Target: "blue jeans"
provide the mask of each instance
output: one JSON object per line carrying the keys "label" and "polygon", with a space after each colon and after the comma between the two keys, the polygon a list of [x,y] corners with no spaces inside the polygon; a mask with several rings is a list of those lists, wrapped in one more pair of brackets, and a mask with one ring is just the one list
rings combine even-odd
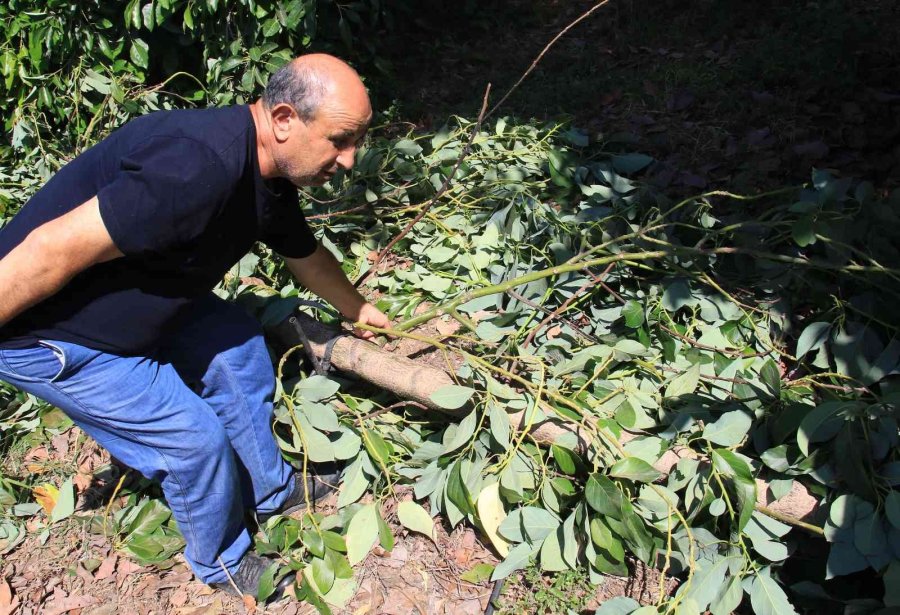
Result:
{"label": "blue jeans", "polygon": [[272,435],[274,373],[259,324],[239,307],[211,295],[197,302],[185,326],[170,336],[152,356],[118,356],[66,342],[46,340],[25,349],[0,349],[0,378],[62,409],[74,422],[118,459],[152,479],[158,480],[186,542],[185,557],[201,580],[207,583],[227,581],[219,557],[232,574],[251,543],[243,518],[246,509],[271,513],[287,499],[292,469],[282,458]]}

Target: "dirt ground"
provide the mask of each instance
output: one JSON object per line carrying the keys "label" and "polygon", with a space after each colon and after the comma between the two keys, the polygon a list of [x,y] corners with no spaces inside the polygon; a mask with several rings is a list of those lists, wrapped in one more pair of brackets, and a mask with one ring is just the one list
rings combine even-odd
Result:
{"label": "dirt ground", "polygon": [[[32,449],[25,458],[35,469],[71,458],[76,443],[84,443],[78,457],[82,489],[75,515],[42,536],[35,517],[29,537],[0,563],[0,614],[43,615],[110,615],[123,613],[145,615],[207,615],[257,613],[284,615],[303,615],[315,613],[314,607],[289,597],[250,609],[240,600],[197,581],[180,554],[165,567],[141,566],[116,549],[112,537],[94,531],[88,520],[104,508],[120,506],[126,496],[111,498],[116,480],[95,479],[88,473],[97,468],[108,474],[110,457],[73,427],[56,438],[56,443]],[[459,577],[481,563],[494,565],[499,561],[472,529],[459,526],[448,533],[446,525],[437,520],[434,542],[423,536],[406,531],[397,521],[395,511],[387,506],[381,511],[398,540],[390,553],[377,546],[356,569],[353,594],[345,604],[333,610],[336,615],[481,615],[487,606],[492,588],[490,582],[470,583]],[[659,584],[655,571],[639,567],[631,579],[612,578],[598,587],[590,603],[595,607],[611,596],[629,595],[643,602],[654,602]],[[337,497],[331,496],[316,507],[325,513],[333,508]],[[531,591],[513,584],[511,592]]]}

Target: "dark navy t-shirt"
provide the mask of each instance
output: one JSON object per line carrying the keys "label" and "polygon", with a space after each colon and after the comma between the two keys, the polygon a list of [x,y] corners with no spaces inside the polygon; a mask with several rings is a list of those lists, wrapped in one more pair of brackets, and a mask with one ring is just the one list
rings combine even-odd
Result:
{"label": "dark navy t-shirt", "polygon": [[62,168],[0,232],[0,258],[6,255],[34,229],[97,196],[102,219],[116,246],[126,256],[85,269],[54,295],[20,314],[0,329],[0,346],[21,347],[42,339],[68,341],[124,356],[151,352],[165,334],[174,328],[193,300],[208,294],[217,282],[259,240],[284,257],[300,258],[311,255],[318,245],[300,210],[296,188],[286,180],[262,180],[257,157],[255,125],[247,105],[226,108],[158,112],[133,120]]}

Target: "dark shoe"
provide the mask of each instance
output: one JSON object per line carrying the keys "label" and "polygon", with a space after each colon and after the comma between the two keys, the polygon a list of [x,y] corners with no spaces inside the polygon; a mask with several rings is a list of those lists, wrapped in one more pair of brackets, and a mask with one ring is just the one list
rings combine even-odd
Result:
{"label": "dark shoe", "polygon": [[[248,551],[241,560],[237,571],[231,575],[232,583],[227,581],[210,585],[215,588],[239,597],[247,595],[257,598],[260,579],[267,568],[277,561]],[[280,598],[288,587],[293,583],[294,575],[288,574],[280,580],[270,598],[276,600]]]}
{"label": "dark shoe", "polygon": [[[340,479],[341,469],[331,462],[327,464],[318,464],[309,467],[306,476],[306,486],[311,504],[317,502],[336,490]],[[261,524],[275,515],[282,515],[286,516],[304,508],[306,504],[306,491],[304,487],[304,475],[296,470],[292,478],[293,484],[291,492],[280,508],[268,513],[257,513],[257,521]]]}

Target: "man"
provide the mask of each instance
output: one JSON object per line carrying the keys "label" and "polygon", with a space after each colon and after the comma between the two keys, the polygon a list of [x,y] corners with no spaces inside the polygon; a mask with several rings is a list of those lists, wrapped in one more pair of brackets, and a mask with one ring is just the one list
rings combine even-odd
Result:
{"label": "man", "polygon": [[298,282],[331,303],[348,319],[381,327],[390,325],[386,316],[359,295],[328,251],[317,244],[301,213],[295,186],[322,185],[340,168],[349,169],[373,113],[364,86],[352,68],[334,57],[318,54],[299,57],[273,75],[262,99],[251,105],[226,108],[161,112],[136,119],[62,168],[0,233],[0,378],[61,408],[75,423],[120,460],[159,482],[186,541],[185,557],[203,582],[255,595],[259,578],[269,561],[250,552],[250,536],[244,522],[246,510],[255,510],[259,518],[287,512],[303,502],[303,481],[281,457],[271,432],[274,373],[257,323],[238,308],[215,297],[210,289],[259,240],[281,255]]}

